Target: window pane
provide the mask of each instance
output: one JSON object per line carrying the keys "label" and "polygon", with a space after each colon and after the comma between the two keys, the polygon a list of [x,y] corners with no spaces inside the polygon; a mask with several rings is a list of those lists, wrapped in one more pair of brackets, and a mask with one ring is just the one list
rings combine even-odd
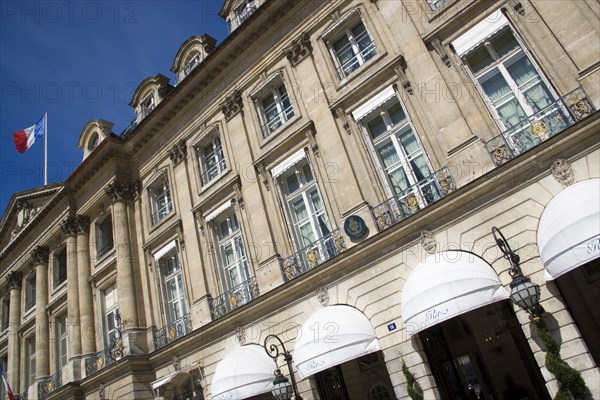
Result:
{"label": "window pane", "polygon": [[298,178],[293,169],[292,168],[292,173],[286,176],[286,181],[287,185],[288,193],[292,193],[299,189],[300,184],[298,180]]}
{"label": "window pane", "polygon": [[398,154],[391,140],[387,140],[383,145],[378,146],[377,150],[380,156],[382,162],[386,170],[395,165],[400,161]]}
{"label": "window pane", "polygon": [[368,122],[368,128],[371,135],[373,139],[375,139],[387,131],[387,127],[381,115],[379,115]]}
{"label": "window pane", "polygon": [[311,203],[312,201],[313,208],[316,212],[320,211],[323,207],[318,191],[316,189],[310,193]]}
{"label": "window pane", "polygon": [[312,171],[309,165],[308,164],[304,164],[304,165],[302,168],[302,169],[304,180],[305,183],[309,183],[313,180],[313,176]]}
{"label": "window pane", "polygon": [[432,174],[427,162],[427,161],[423,155],[419,155],[419,156],[412,160],[411,160],[410,164],[414,174],[417,181],[420,181]]}
{"label": "window pane", "polygon": [[486,67],[492,64],[494,60],[486,47],[482,44],[468,55],[465,58],[473,73],[477,73]]}
{"label": "window pane", "polygon": [[304,247],[315,241],[314,235],[311,227],[310,222],[306,224],[299,227],[300,238],[302,243],[300,244]]}
{"label": "window pane", "polygon": [[404,132],[398,136],[398,138],[404,151],[407,156],[410,156],[422,150],[421,149],[419,144],[415,136],[411,130],[406,131],[408,132]]}
{"label": "window pane", "polygon": [[481,82],[483,89],[496,109],[502,121],[507,128],[515,125],[526,118],[526,113],[518,102],[508,84],[499,71],[497,71],[494,75]]}
{"label": "window pane", "polygon": [[508,66],[507,69],[525,96],[527,101],[536,112],[546,107],[552,103],[554,99],[544,84],[536,70],[527,57],[523,53],[523,56]]}
{"label": "window pane", "polygon": [[406,115],[400,104],[397,100],[394,100],[394,104],[390,107],[389,107],[387,111],[390,118],[394,126],[406,120]]}
{"label": "window pane", "polygon": [[410,186],[409,182],[403,167],[400,167],[392,171],[388,172],[388,174],[391,184],[393,190],[395,194],[399,194],[405,190]]}
{"label": "window pane", "polygon": [[293,202],[292,205],[292,211],[295,221],[300,222],[308,218],[308,213],[306,207],[302,198],[299,198],[299,199]]}
{"label": "window pane", "polygon": [[511,30],[507,27],[504,31],[501,32],[493,38],[490,41],[494,49],[500,58],[507,54],[512,50],[520,46],[519,45],[513,34]]}

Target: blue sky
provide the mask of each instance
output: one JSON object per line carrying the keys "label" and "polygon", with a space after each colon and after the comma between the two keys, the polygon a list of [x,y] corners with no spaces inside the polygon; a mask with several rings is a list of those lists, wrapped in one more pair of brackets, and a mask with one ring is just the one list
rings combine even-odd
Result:
{"label": "blue sky", "polygon": [[64,181],[81,162],[82,152],[76,146],[81,130],[90,119],[104,119],[114,123],[113,131],[118,134],[134,119],[134,111],[128,104],[137,85],[145,78],[160,73],[169,77],[174,83],[174,76],[169,70],[179,46],[191,36],[207,33],[221,42],[228,34],[226,22],[216,14],[222,5],[222,0],[69,1],[15,1],[1,0],[0,5],[0,213],[4,211],[13,193],[43,185],[43,141],[39,141],[23,154],[16,152],[11,133],[32,125],[48,111],[48,183]]}

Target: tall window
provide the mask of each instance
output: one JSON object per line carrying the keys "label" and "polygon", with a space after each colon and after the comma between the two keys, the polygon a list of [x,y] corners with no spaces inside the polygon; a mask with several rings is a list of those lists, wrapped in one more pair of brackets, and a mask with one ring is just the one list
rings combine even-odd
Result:
{"label": "tall window", "polygon": [[377,49],[362,20],[359,21],[342,32],[336,31],[338,34],[330,43],[330,47],[339,75],[341,79],[345,78],[378,53]]}
{"label": "tall window", "polygon": [[219,135],[215,135],[213,139],[208,143],[202,146],[197,149],[199,158],[202,179],[202,185],[206,185],[206,184],[222,174],[227,169],[227,165],[225,159],[224,154]]}
{"label": "tall window", "polygon": [[56,349],[56,362],[57,372],[60,372],[65,365],[67,364],[68,360],[68,333],[67,316],[66,314],[56,318],[56,336],[57,340]]}
{"label": "tall window", "polygon": [[184,288],[182,271],[178,258],[176,248],[173,248],[160,258],[158,261],[160,272],[167,323],[170,324],[179,320],[188,313],[188,308]]}
{"label": "tall window", "polygon": [[266,137],[281,126],[287,121],[295,115],[284,83],[278,80],[277,85],[271,88],[267,92],[262,92],[259,98],[259,110],[262,122],[262,127],[263,135]]}
{"label": "tall window", "polygon": [[9,299],[6,297],[2,299],[1,306],[1,330],[3,331],[7,329],[8,329],[9,322],[10,304]]}
{"label": "tall window", "polygon": [[113,249],[114,245],[113,235],[112,218],[110,214],[101,221],[101,222],[96,225],[96,238],[97,258],[100,258],[106,254]]}
{"label": "tall window", "polygon": [[61,284],[66,281],[67,277],[67,264],[66,247],[64,246],[57,250],[54,254],[53,276],[54,280],[54,288],[58,287]]}
{"label": "tall window", "polygon": [[326,213],[319,191],[318,187],[309,164],[305,157],[278,177],[293,226],[294,234],[299,247],[304,248],[319,239],[330,234],[330,228]]}
{"label": "tall window", "polygon": [[164,177],[148,188],[152,214],[152,225],[156,224],[164,218],[173,210],[173,206],[171,198],[170,189],[166,178]]}
{"label": "tall window", "polygon": [[104,324],[103,334],[104,346],[106,349],[114,344],[119,337],[117,320],[118,318],[118,293],[115,283],[104,290],[103,308]]}
{"label": "tall window", "polygon": [[35,336],[30,336],[25,341],[25,387],[31,386],[34,382],[36,378],[36,367],[35,340]]}
{"label": "tall window", "polygon": [[31,276],[26,279],[25,291],[26,303],[26,310],[28,310],[32,308],[36,303],[36,279],[35,275]]}
{"label": "tall window", "polygon": [[148,96],[141,102],[140,107],[140,115],[142,119],[146,117],[151,111],[153,111],[156,105],[155,103],[154,96],[151,94]]}
{"label": "tall window", "polygon": [[373,145],[386,179],[387,186],[393,195],[402,198],[409,196],[415,191],[420,191],[421,196],[412,196],[413,202],[409,202],[404,206],[418,208],[426,204],[418,204],[422,197],[427,202],[433,202],[439,198],[439,194],[433,181],[427,178],[432,174],[432,170],[417,136],[413,131],[410,121],[398,100],[395,96],[364,117],[363,124],[366,128]]}
{"label": "tall window", "polygon": [[189,75],[190,72],[199,64],[201,60],[200,55],[201,54],[197,53],[185,64],[184,68],[184,72],[185,76]]}
{"label": "tall window", "polygon": [[217,258],[221,280],[225,291],[229,290],[248,280],[249,279],[248,266],[244,247],[242,234],[238,220],[232,209],[230,209],[219,217],[213,224],[218,245],[218,253]]}

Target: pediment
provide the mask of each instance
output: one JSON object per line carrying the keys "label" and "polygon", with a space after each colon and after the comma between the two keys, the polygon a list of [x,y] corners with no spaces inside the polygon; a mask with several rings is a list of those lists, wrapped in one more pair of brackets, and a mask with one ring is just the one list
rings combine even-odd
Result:
{"label": "pediment", "polygon": [[0,226],[0,244],[3,253],[6,247],[38,220],[52,207],[51,203],[60,196],[60,192],[64,190],[64,183],[56,183],[24,191],[14,193],[3,216]]}

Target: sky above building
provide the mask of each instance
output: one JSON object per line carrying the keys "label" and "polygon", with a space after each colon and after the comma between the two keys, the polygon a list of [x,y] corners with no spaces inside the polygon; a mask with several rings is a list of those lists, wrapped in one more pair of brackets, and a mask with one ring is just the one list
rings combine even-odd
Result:
{"label": "sky above building", "polygon": [[174,85],[174,74],[169,70],[179,46],[191,36],[208,33],[220,43],[228,34],[227,24],[218,14],[223,0],[68,1],[11,1],[1,0],[0,5],[0,212],[4,212],[13,193],[44,185],[44,144],[41,139],[23,154],[16,152],[12,133],[35,124],[47,111],[48,115],[48,183],[63,182],[81,162],[83,154],[77,146],[80,132],[90,119],[103,119],[114,123],[113,133],[120,134],[135,117],[134,110],[128,105],[137,86],[143,79],[160,73],[170,78]]}

